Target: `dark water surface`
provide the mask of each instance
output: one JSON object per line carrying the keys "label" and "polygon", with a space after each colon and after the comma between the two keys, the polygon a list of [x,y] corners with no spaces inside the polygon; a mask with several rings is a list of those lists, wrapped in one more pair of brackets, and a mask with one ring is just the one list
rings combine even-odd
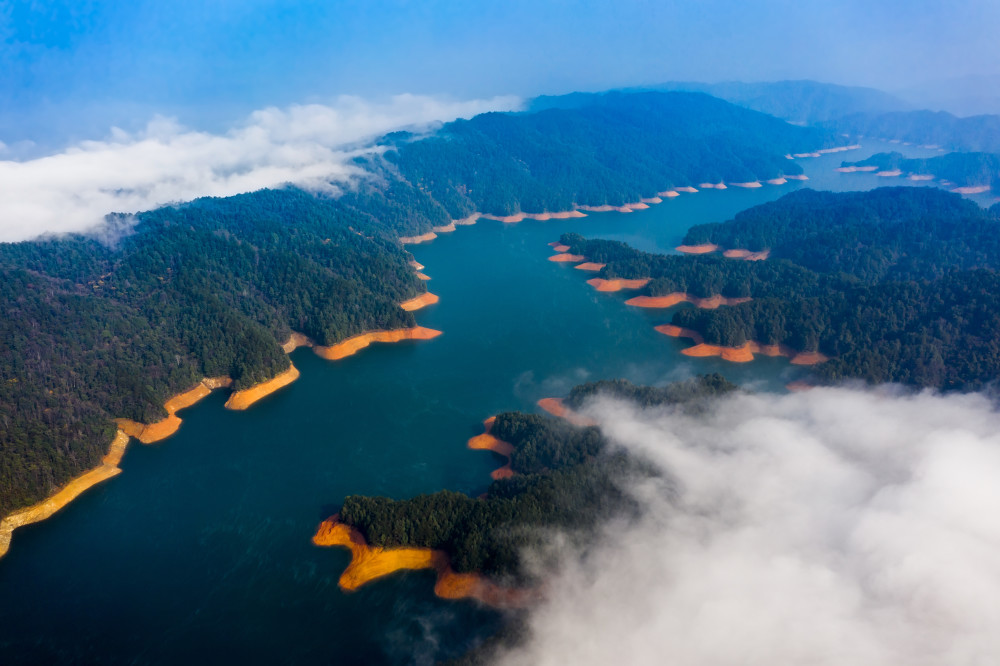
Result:
{"label": "dark water surface", "polygon": [[[445,332],[433,341],[374,346],[338,363],[325,361],[302,349],[292,355],[303,376],[298,381],[245,412],[224,411],[224,390],[180,413],[185,422],[177,435],[156,445],[129,444],[121,475],[88,492],[50,520],[16,531],[9,554],[0,563],[0,664],[29,663],[428,663],[458,654],[499,625],[501,615],[474,603],[436,600],[431,572],[400,573],[346,595],[336,585],[350,557],[345,550],[312,547],[309,537],[347,494],[380,494],[400,498],[444,488],[479,494],[499,461],[492,454],[466,450],[466,439],[482,431],[481,420],[503,409],[535,410],[538,398],[562,395],[580,381],[624,376],[638,382],[657,383],[716,370],[736,382],[761,390],[779,390],[802,372],[783,359],[762,358],[745,365],[679,355],[690,342],[661,336],[652,327],[670,320],[671,311],[645,311],[624,306],[628,293],[598,294],[584,283],[589,274],[547,261],[550,242],[566,231],[623,240],[648,251],[671,251],[691,224],[725,220],[746,207],[778,198],[801,183],[750,190],[705,191],[671,200],[643,212],[595,214],[583,219],[506,225],[487,221],[410,249],[432,279],[428,286],[442,301],[417,314],[419,323]],[[861,150],[802,161],[816,189],[863,189],[906,181],[834,172],[842,159],[857,160],[888,147],[874,142]],[[911,157],[935,153],[903,147]]]}

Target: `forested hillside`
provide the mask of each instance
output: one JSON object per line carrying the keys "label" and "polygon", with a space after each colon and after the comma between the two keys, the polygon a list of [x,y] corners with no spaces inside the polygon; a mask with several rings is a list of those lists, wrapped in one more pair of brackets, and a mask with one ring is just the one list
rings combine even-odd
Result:
{"label": "forested hillside", "polygon": [[229,375],[237,390],[280,374],[290,363],[280,347],[294,329],[327,346],[362,331],[414,325],[412,315],[398,307],[398,303],[425,290],[407,263],[407,256],[372,216],[297,190],[265,191],[224,199],[205,199],[140,215],[136,224],[113,247],[83,235],[0,245],[0,298],[5,316],[0,320],[0,422],[0,515],[41,498],[72,475],[96,464],[106,450],[114,430],[113,417],[152,422],[164,417],[163,403],[169,395],[191,388],[201,377]]}
{"label": "forested hillside", "polygon": [[385,141],[398,149],[386,154],[405,178],[433,196],[456,220],[475,211],[498,215],[568,210],[577,205],[622,205],[673,187],[707,182],[747,182],[801,173],[801,167],[783,157],[786,153],[813,150],[841,143],[832,133],[812,128],[804,128],[697,93],[612,93],[589,96],[585,106],[549,109],[529,114],[490,113],[448,124],[431,137],[419,139],[404,133],[390,135]]}
{"label": "forested hillside", "polygon": [[[635,475],[651,474],[645,466],[621,452],[612,450],[597,427],[577,427],[554,417],[509,412],[497,415],[490,433],[513,446],[510,464],[517,475],[492,482],[485,497],[477,499],[447,490],[400,501],[382,497],[347,496],[339,514],[341,521],[358,529],[370,545],[386,547],[413,546],[444,550],[457,572],[477,571],[491,576],[510,577],[523,584],[531,572],[524,565],[525,548],[545,542],[546,530],[559,529],[582,545],[588,543],[590,529],[615,516],[627,517],[636,507],[621,485]],[[737,388],[718,375],[709,375],[659,388],[635,386],[622,380],[577,386],[571,394],[574,406],[580,407],[585,399],[600,394],[627,400],[639,399],[642,405],[708,408],[709,400]]]}
{"label": "forested hillside", "polygon": [[814,369],[821,379],[858,378],[873,382],[896,382],[949,389],[979,387],[1000,376],[1000,236],[1000,217],[996,208],[986,211],[956,195],[929,188],[888,188],[860,193],[796,192],[741,213],[729,222],[692,228],[684,242],[772,250],[766,261],[739,261],[715,255],[685,256],[645,254],[618,242],[585,239],[572,233],[561,237],[571,252],[606,265],[599,275],[604,278],[653,278],[643,290],[652,297],[682,291],[697,297],[751,297],[752,301],[710,310],[685,307],[674,312],[672,323],[701,333],[706,343],[736,348],[751,340],[768,345],[784,344],[798,351],[819,351],[833,359]]}

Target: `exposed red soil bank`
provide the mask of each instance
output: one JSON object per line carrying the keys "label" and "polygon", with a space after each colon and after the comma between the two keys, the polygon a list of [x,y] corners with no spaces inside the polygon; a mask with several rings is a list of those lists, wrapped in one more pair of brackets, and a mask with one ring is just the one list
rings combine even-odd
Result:
{"label": "exposed red soil bank", "polygon": [[562,418],[571,424],[584,427],[597,425],[596,421],[577,413],[565,405],[563,398],[543,398],[537,402],[538,406],[547,412],[557,417]]}
{"label": "exposed red soil bank", "polygon": [[299,377],[300,373],[294,365],[290,365],[288,369],[271,379],[244,390],[234,392],[226,402],[225,407],[232,410],[245,410],[256,402],[293,382]]}
{"label": "exposed red soil bank", "polygon": [[578,270],[588,271],[593,272],[598,272],[604,268],[606,264],[600,263],[588,262],[584,262],[573,267]]}
{"label": "exposed red soil bank", "polygon": [[164,407],[168,414],[166,418],[152,424],[145,424],[127,419],[116,419],[119,429],[128,435],[138,440],[144,444],[148,444],[160,441],[174,434],[180,426],[182,421],[175,413],[180,410],[191,406],[211,393],[212,389],[231,386],[232,381],[229,377],[205,378],[193,388],[172,397],[165,402]]}
{"label": "exposed red soil bank", "polygon": [[500,440],[491,434],[491,430],[496,417],[494,416],[484,420],[484,433],[470,438],[467,443],[467,448],[475,450],[489,450],[507,458],[507,463],[502,467],[495,470],[491,473],[491,478],[495,480],[512,477],[514,473],[511,467],[510,457],[514,449],[510,443]]}
{"label": "exposed red soil bank", "polygon": [[[770,250],[766,250],[755,252],[744,249],[728,249],[723,251],[723,256],[728,258],[752,261],[763,260],[768,258]],[[681,245],[674,248],[678,251],[687,254],[704,254],[719,251],[723,248],[715,244],[706,243],[698,245]]]}
{"label": "exposed red soil bank", "polygon": [[682,350],[682,354],[693,357],[704,357],[717,356],[732,362],[748,362],[753,360],[755,354],[760,354],[768,356],[783,356],[789,358],[791,363],[795,365],[815,365],[829,359],[819,352],[798,352],[784,345],[763,345],[755,341],[749,341],[740,347],[728,347],[706,344],[703,337],[695,331],[670,324],[666,324],[655,327],[658,332],[673,337],[686,337],[695,342],[695,346]]}
{"label": "exposed red soil bank", "polygon": [[47,519],[67,505],[86,490],[120,473],[119,465],[128,444],[129,436],[119,429],[110,445],[108,453],[104,457],[101,464],[74,478],[44,500],[31,506],[16,511],[0,520],[0,559],[7,553],[15,529]]}
{"label": "exposed red soil bank", "polygon": [[429,292],[426,292],[421,295],[408,300],[400,304],[400,306],[403,310],[410,311],[414,311],[438,302],[439,300],[438,296]]}
{"label": "exposed red soil bank", "polygon": [[603,292],[616,292],[625,289],[633,290],[643,288],[650,282],[650,278],[630,279],[611,279],[594,278],[587,280],[587,283],[598,291]]}
{"label": "exposed red soil bank", "polygon": [[682,302],[688,302],[700,308],[707,309],[715,309],[723,305],[730,306],[750,301],[750,297],[729,298],[718,295],[707,298],[694,297],[684,292],[675,292],[664,296],[639,296],[626,300],[626,305],[645,308],[667,308],[672,307]]}
{"label": "exposed red soil bank", "polygon": [[582,255],[577,255],[565,253],[560,253],[549,257],[549,261],[556,262],[570,262],[574,263],[583,261],[586,258]]}
{"label": "exposed red soil bank", "polygon": [[525,606],[538,598],[536,591],[504,588],[475,573],[457,573],[451,568],[447,555],[441,551],[412,547],[388,548],[369,546],[360,532],[338,521],[338,516],[333,516],[320,525],[312,540],[316,546],[338,546],[350,549],[352,556],[350,564],[339,579],[339,586],[346,591],[353,591],[371,581],[401,570],[433,569],[438,573],[434,591],[437,596],[447,599],[473,598],[492,606],[504,608]]}
{"label": "exposed red soil bank", "polygon": [[314,347],[314,352],[319,356],[328,360],[338,360],[352,355],[374,343],[393,343],[405,340],[425,340],[432,339],[441,335],[441,331],[420,326],[416,327],[383,331],[373,331],[354,336],[330,347],[318,346]]}

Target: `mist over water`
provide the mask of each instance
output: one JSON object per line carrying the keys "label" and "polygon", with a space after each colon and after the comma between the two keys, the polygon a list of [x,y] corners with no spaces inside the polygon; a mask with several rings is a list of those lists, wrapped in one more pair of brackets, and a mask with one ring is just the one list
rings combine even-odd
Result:
{"label": "mist over water", "polygon": [[532,613],[527,645],[501,656],[499,664],[772,664],[963,665],[996,663],[1000,650],[1000,559],[1000,524],[994,519],[1000,509],[1000,412],[982,395],[909,395],[885,386],[875,391],[858,388],[816,389],[800,394],[736,396],[719,400],[708,415],[693,417],[669,410],[640,410],[626,403],[598,399],[589,409],[613,442],[653,464],[663,475],[662,482],[635,485],[632,489],[646,513],[637,524],[607,526],[592,553],[565,553],[545,603]]}

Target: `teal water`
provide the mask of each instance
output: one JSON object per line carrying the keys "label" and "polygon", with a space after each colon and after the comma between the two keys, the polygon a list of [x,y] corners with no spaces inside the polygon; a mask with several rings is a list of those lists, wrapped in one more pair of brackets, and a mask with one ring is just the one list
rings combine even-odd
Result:
{"label": "teal water", "polygon": [[[658,383],[713,370],[756,390],[779,390],[802,372],[779,358],[738,365],[715,359],[689,359],[678,352],[690,343],[657,334],[652,327],[670,320],[671,311],[643,311],[623,305],[629,293],[601,294],[584,284],[589,274],[549,261],[549,243],[566,231],[623,240],[643,249],[670,252],[691,224],[725,220],[740,210],[782,196],[801,183],[750,190],[707,191],[681,197],[641,212],[596,214],[577,220],[504,224],[487,221],[410,249],[432,279],[429,286],[442,302],[418,313],[419,323],[445,332],[433,341],[374,346],[349,359],[329,363],[302,349],[292,355],[303,376],[292,385],[241,414],[223,410],[223,391],[180,413],[185,422],[176,436],[154,446],[129,445],[121,475],[92,490],[48,521],[16,531],[9,554],[0,563],[0,663],[19,663],[333,663],[337,664],[426,663],[456,655],[500,625],[501,614],[471,602],[447,602],[434,598],[432,573],[400,573],[346,595],[336,585],[349,557],[345,550],[313,547],[309,538],[347,494],[380,494],[401,498],[445,488],[479,494],[500,460],[489,453],[466,450],[465,440],[482,431],[481,420],[503,409],[535,410],[538,398],[561,395],[581,381],[625,376],[637,382]],[[891,183],[870,174],[837,174],[841,159],[855,160],[888,147],[874,143],[861,150],[802,161],[817,189],[865,189]],[[903,147],[912,156],[934,153]]]}

